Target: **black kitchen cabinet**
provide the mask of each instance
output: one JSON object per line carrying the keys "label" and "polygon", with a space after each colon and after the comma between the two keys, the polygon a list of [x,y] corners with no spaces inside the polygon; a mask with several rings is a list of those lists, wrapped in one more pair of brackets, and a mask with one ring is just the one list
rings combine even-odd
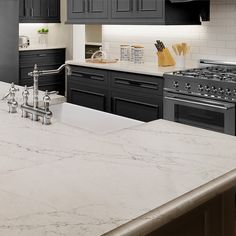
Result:
{"label": "black kitchen cabinet", "polygon": [[79,105],[102,111],[110,112],[109,105],[109,101],[108,96],[109,98],[108,81],[108,72],[104,70],[97,69],[72,66],[72,75],[68,77],[67,92],[67,96],[68,102]]}
{"label": "black kitchen cabinet", "polygon": [[106,19],[108,16],[108,0],[68,0],[68,18],[72,20],[75,19],[81,19],[82,21],[86,19],[86,20],[93,19]]}
{"label": "black kitchen cabinet", "polygon": [[122,72],[111,71],[78,66],[72,66],[72,75],[68,77],[67,86],[68,90],[67,94],[68,102],[79,105],[99,110],[113,113],[118,115],[143,121],[145,122],[162,118],[163,114],[163,79],[158,77]]}
{"label": "black kitchen cabinet", "polygon": [[102,111],[108,111],[108,90],[102,88],[89,86],[84,85],[77,83],[77,81],[73,79],[71,79],[68,84],[67,89],[67,96],[68,102],[78,105]]}
{"label": "black kitchen cabinet", "polygon": [[[19,83],[22,87],[23,85],[32,86],[33,84],[33,78],[28,76],[29,72],[33,71],[34,64],[37,64],[40,70],[45,70],[56,69],[60,66],[65,63],[65,49],[54,49],[50,50],[42,50],[24,51],[20,51],[19,61],[20,65],[19,70]],[[45,90],[52,91],[58,91],[60,95],[65,95],[65,73],[63,70],[60,74],[56,75],[50,75],[39,77],[39,89],[45,91]]]}
{"label": "black kitchen cabinet", "polygon": [[68,4],[68,16],[67,23],[72,24],[138,24],[177,25],[197,25],[201,24],[200,17],[204,21],[209,21],[210,4],[210,0],[134,0],[67,0]]}
{"label": "black kitchen cabinet", "polygon": [[163,79],[158,77],[143,75],[121,72],[111,72],[110,80],[111,82],[111,107],[112,113],[123,116],[147,122],[148,121],[155,120],[163,117]]}
{"label": "black kitchen cabinet", "polygon": [[19,18],[20,22],[22,22],[26,20],[27,20],[27,1],[29,0],[20,0],[19,3]]}
{"label": "black kitchen cabinet", "polygon": [[145,18],[143,19],[150,18],[163,18],[163,0],[139,0],[135,1],[131,0],[112,0],[112,18],[119,18],[123,19],[124,18]]}
{"label": "black kitchen cabinet", "polygon": [[20,0],[19,5],[19,17],[20,23],[60,23],[60,0]]}
{"label": "black kitchen cabinet", "polygon": [[111,96],[112,102],[112,113],[118,115],[138,120],[142,121],[147,122],[161,118],[162,118],[162,97],[158,96],[150,96],[143,94],[130,93],[126,92],[127,93],[117,91],[113,91]]}

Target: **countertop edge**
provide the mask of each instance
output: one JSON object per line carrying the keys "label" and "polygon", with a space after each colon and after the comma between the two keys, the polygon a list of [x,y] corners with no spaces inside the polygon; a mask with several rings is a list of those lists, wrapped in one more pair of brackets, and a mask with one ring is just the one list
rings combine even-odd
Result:
{"label": "countertop edge", "polygon": [[49,50],[62,49],[66,49],[66,46],[52,46],[44,47],[34,46],[36,47],[21,48],[19,48],[19,52],[32,51],[38,51]]}
{"label": "countertop edge", "polygon": [[170,222],[174,219],[179,217],[185,214],[204,203],[213,198],[219,194],[235,186],[236,180],[236,169],[234,169],[229,172],[189,192],[149,212],[109,232],[102,235],[105,236],[128,236],[145,235],[150,233]]}
{"label": "countertop edge", "polygon": [[[120,67],[114,67],[110,64],[101,64],[82,62],[78,62],[70,60],[67,60],[66,63],[72,66],[78,66],[90,68],[105,70],[116,71],[129,73],[140,74],[150,76],[159,77],[163,77],[164,73],[169,72],[167,73],[172,72],[178,70],[178,68],[170,67],[169,68],[167,67],[159,68],[159,72],[158,70],[158,66],[156,66],[156,71],[150,70],[148,64],[141,65],[140,67],[137,66],[136,68],[134,67],[125,66],[125,64]],[[147,68],[144,71],[142,68],[143,66]]]}

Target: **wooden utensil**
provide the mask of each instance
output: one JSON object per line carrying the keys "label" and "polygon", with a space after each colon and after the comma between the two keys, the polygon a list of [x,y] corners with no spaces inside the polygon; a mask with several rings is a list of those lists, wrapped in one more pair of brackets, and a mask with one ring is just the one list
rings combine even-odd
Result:
{"label": "wooden utensil", "polygon": [[172,45],[172,48],[176,55],[178,55],[178,51],[176,47],[176,45]]}
{"label": "wooden utensil", "polygon": [[188,46],[187,43],[182,43],[182,47],[183,55],[185,56],[186,55],[188,50]]}
{"label": "wooden utensil", "polygon": [[176,46],[178,51],[178,55],[181,55],[183,51],[182,44],[177,44]]}

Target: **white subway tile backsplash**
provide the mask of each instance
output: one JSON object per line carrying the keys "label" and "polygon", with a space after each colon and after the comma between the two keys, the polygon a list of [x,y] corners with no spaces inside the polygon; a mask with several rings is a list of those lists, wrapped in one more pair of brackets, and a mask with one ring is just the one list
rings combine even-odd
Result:
{"label": "white subway tile backsplash", "polygon": [[191,47],[190,55],[186,58],[188,65],[194,65],[198,64],[199,59],[205,58],[208,59],[225,60],[236,61],[236,0],[211,0],[211,22],[203,22],[202,26],[128,26],[120,25],[117,26],[103,25],[103,41],[111,43],[109,51],[112,57],[119,57],[119,50],[120,44],[126,43],[127,44],[142,44],[145,48],[145,61],[150,62],[156,62],[156,51],[154,44],[157,39],[161,40],[169,47],[172,53],[171,45],[178,42],[187,42]]}

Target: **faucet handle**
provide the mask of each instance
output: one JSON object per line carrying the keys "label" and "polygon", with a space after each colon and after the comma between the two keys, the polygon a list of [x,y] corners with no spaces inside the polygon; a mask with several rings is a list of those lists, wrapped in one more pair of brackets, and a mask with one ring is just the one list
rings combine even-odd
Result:
{"label": "faucet handle", "polygon": [[47,91],[46,89],[45,94],[43,98],[44,105],[45,111],[49,111],[49,106],[51,99],[49,95],[48,89]]}
{"label": "faucet handle", "polygon": [[3,100],[4,100],[10,96],[10,99],[14,99],[16,92],[19,91],[19,88],[16,88],[14,84],[15,83],[12,83],[10,88],[8,92],[2,99]]}
{"label": "faucet handle", "polygon": [[16,88],[14,83],[12,81],[11,86],[9,92],[12,92],[10,93],[14,94],[19,91],[19,88]]}
{"label": "faucet handle", "polygon": [[9,96],[9,98],[7,102],[9,109],[9,113],[16,113],[17,111],[18,103],[15,98],[15,95],[18,90],[19,92],[19,89],[15,87],[14,83],[12,83],[8,93],[1,99],[4,100],[8,98]]}

